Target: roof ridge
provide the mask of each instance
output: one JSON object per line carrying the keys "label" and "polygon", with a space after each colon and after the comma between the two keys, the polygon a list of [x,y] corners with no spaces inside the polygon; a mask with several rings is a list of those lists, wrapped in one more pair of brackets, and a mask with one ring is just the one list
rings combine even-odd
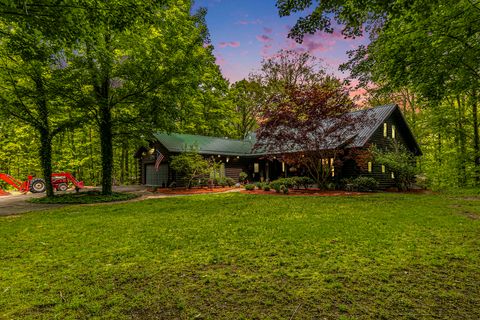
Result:
{"label": "roof ridge", "polygon": [[168,132],[157,132],[154,134],[165,134],[170,136],[177,135],[187,136],[196,137],[202,137],[212,139],[216,139],[224,141],[228,140],[229,141],[235,141],[244,142],[247,140],[243,139],[236,139],[227,137],[209,136],[197,134],[182,133],[174,132],[166,133]]}

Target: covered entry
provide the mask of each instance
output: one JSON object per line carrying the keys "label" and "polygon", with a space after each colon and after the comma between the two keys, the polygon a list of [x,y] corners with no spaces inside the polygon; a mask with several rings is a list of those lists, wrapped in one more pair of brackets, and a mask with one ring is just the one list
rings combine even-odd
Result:
{"label": "covered entry", "polygon": [[156,171],[154,164],[149,164],[145,165],[145,179],[146,185],[157,186],[166,187],[168,184],[168,164],[161,164],[158,171]]}

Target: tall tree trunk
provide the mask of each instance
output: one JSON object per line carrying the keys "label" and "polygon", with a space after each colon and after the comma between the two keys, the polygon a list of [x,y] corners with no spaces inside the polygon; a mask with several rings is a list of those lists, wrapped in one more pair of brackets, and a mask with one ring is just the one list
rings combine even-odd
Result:
{"label": "tall tree trunk", "polygon": [[39,95],[36,102],[36,107],[38,115],[38,122],[37,129],[40,135],[40,146],[39,153],[44,181],[45,179],[46,193],[46,197],[53,197],[54,195],[53,187],[51,179],[52,169],[52,139],[50,130],[49,113],[45,89],[43,79],[41,74],[41,70],[35,70],[39,73],[33,78]]}
{"label": "tall tree trunk", "polygon": [[480,143],[479,138],[478,115],[478,100],[477,93],[474,89],[472,96],[472,112],[473,122],[474,152],[474,165],[475,163],[474,174],[475,174],[474,181],[475,185],[479,185],[480,181]]}
{"label": "tall tree trunk", "polygon": [[50,135],[48,130],[42,129],[40,131],[40,148],[39,150],[43,176],[45,180],[46,192],[46,197],[53,197],[54,195],[53,187],[51,178],[52,172],[52,143]]}
{"label": "tall tree trunk", "polygon": [[128,185],[130,182],[129,158],[129,147],[128,140],[125,144],[125,157],[124,161],[125,169],[124,167],[126,174],[126,181]]}
{"label": "tall tree trunk", "polygon": [[102,194],[107,195],[112,194],[112,184],[113,162],[113,146],[112,141],[113,137],[112,130],[112,122],[111,111],[107,103],[100,106],[100,125],[99,132],[100,130],[101,150],[102,174]]}
{"label": "tall tree trunk", "polygon": [[466,134],[464,126],[464,104],[458,95],[456,98],[457,101],[458,111],[457,125],[458,129],[458,149],[457,154],[459,162],[459,186],[465,186],[467,181],[466,164]]}
{"label": "tall tree trunk", "polygon": [[93,145],[92,130],[93,129],[89,128],[89,149],[90,167],[90,178],[93,184],[94,180],[96,183],[94,172],[95,172],[93,154]]}

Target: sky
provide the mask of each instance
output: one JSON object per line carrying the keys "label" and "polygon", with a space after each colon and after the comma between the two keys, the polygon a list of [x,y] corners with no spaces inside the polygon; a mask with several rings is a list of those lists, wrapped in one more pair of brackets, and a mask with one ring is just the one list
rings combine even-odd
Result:
{"label": "sky", "polygon": [[259,69],[262,59],[267,58],[281,49],[292,49],[300,51],[307,51],[322,60],[322,64],[328,72],[344,79],[348,75],[338,70],[339,65],[347,60],[347,51],[355,48],[359,45],[367,43],[368,38],[344,39],[337,27],[332,34],[318,32],[314,35],[307,35],[301,45],[287,37],[290,28],[294,25],[300,14],[280,18],[274,0],[196,0],[195,7],[206,7],[208,11],[206,18],[217,63],[220,67],[223,74],[232,83],[247,77],[250,73]]}

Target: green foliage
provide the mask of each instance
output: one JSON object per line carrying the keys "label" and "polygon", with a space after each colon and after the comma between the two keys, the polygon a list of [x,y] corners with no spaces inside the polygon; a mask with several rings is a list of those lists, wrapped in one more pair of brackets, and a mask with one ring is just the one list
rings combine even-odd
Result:
{"label": "green foliage", "polygon": [[404,146],[399,143],[392,143],[392,146],[390,150],[380,150],[376,148],[371,149],[376,162],[386,167],[387,172],[393,172],[396,186],[401,190],[409,190],[415,181],[416,174],[418,173],[418,169],[416,166],[416,159]]}
{"label": "green foliage", "polygon": [[119,193],[115,192],[110,195],[104,195],[97,191],[88,191],[86,192],[72,193],[57,195],[53,197],[31,198],[33,199],[28,200],[33,203],[50,204],[87,204],[109,202],[130,200],[138,197],[138,195],[129,193]]}
{"label": "green foliage", "polygon": [[307,189],[309,185],[315,184],[314,183],[313,179],[312,179],[308,177],[304,177],[294,176],[295,177],[281,178],[280,178],[270,183],[275,190],[274,186],[278,185],[282,186],[282,185],[288,188],[291,188],[298,189],[301,187]]}
{"label": "green foliage", "polygon": [[264,185],[263,190],[268,192],[269,190],[270,192],[270,183],[269,185],[268,183]]}
{"label": "green foliage", "polygon": [[239,173],[239,181],[243,183],[248,179],[248,175],[247,173],[242,171],[242,172]]}
{"label": "green foliage", "polygon": [[253,184],[247,184],[243,187],[248,191],[252,191],[255,190],[255,185]]}
{"label": "green foliage", "polygon": [[171,158],[170,166],[174,170],[179,174],[184,176],[187,181],[187,187],[190,188],[194,179],[197,179],[204,175],[208,174],[210,169],[209,162],[203,158],[200,154],[194,150],[189,150]]}
{"label": "green foliage", "polygon": [[377,180],[375,178],[371,177],[360,176],[352,179],[345,179],[344,183],[347,190],[352,191],[365,192],[369,192],[377,190],[379,185]]}

